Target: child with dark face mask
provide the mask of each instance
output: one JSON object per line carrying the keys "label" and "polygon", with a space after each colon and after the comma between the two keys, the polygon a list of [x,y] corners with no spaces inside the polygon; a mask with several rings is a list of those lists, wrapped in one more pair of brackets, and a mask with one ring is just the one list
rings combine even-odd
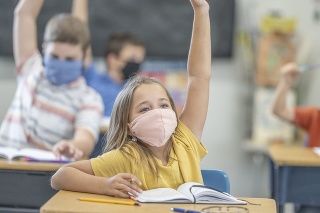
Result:
{"label": "child with dark face mask", "polygon": [[207,151],[200,141],[205,123],[208,108],[209,88],[211,73],[211,52],[209,6],[205,0],[190,0],[194,10],[194,19],[192,37],[188,61],[188,73],[189,79],[187,99],[182,114],[178,118],[172,97],[161,83],[155,79],[136,76],[128,80],[123,89],[116,98],[106,139],[107,143],[104,154],[90,160],[80,161],[65,165],[54,174],[51,180],[51,186],[56,189],[60,189],[117,196],[129,198],[128,193],[136,195],[146,190],[162,187],[176,188],[184,182],[196,182],[203,183],[200,168],[200,163]]}
{"label": "child with dark face mask", "polygon": [[90,36],[87,26],[79,19],[67,14],[59,14],[50,19],[46,26],[43,46],[43,59],[37,49],[36,20],[44,0],[21,0],[16,6],[14,14],[14,30],[13,34],[14,46],[14,57],[17,68],[18,87],[10,108],[1,126],[0,133],[0,145],[15,147],[19,148],[30,147],[53,151],[57,158],[63,156],[76,159],[88,157],[92,151],[99,132],[99,124],[102,116],[103,106],[100,95],[87,86],[82,76],[84,65],[85,51],[89,45]]}
{"label": "child with dark face mask", "polygon": [[[122,89],[127,80],[139,72],[140,66],[144,59],[146,51],[145,45],[140,37],[130,33],[123,32],[119,33],[113,33],[106,39],[104,58],[106,67],[107,69],[105,73],[97,70],[92,60],[91,48],[86,55],[86,62],[84,76],[88,85],[96,90],[102,97],[104,105],[104,117],[110,117],[113,105],[118,94]],[[74,0],[73,4],[72,13],[75,16],[80,17],[84,22],[88,22],[88,0]]]}

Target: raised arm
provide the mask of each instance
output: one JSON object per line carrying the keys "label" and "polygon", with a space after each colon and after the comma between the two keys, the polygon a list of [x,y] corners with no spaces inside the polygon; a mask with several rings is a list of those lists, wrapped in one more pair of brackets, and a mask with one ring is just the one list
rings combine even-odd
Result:
{"label": "raised arm", "polygon": [[300,73],[294,63],[290,63],[285,65],[280,70],[282,74],[283,75],[281,80],[277,87],[272,105],[272,112],[283,120],[291,122],[294,121],[295,117],[294,111],[293,109],[288,107],[286,103],[286,98],[289,90],[291,86],[296,78]]}
{"label": "raised arm", "polygon": [[203,129],[207,114],[209,95],[209,88],[211,73],[211,42],[210,29],[209,6],[205,0],[190,0],[194,10],[194,18],[192,35],[188,60],[188,91],[186,103],[182,113],[181,114],[180,119],[195,135],[200,141]]}
{"label": "raised arm", "polygon": [[[73,0],[72,7],[72,14],[73,16],[78,18],[87,24],[88,24],[88,0]],[[87,67],[91,64],[92,60],[92,54],[91,45],[87,50],[86,52],[84,61],[85,67]]]}
{"label": "raised arm", "polygon": [[37,48],[37,32],[36,21],[41,8],[43,4],[43,0],[20,0],[16,7],[14,11],[13,36],[13,44],[14,58],[16,66],[19,66],[23,60],[24,60],[34,52]]}

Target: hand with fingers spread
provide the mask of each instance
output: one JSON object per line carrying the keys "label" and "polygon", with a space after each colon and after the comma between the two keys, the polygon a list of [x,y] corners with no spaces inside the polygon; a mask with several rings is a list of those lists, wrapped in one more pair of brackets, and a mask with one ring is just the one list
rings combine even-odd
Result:
{"label": "hand with fingers spread", "polygon": [[70,141],[66,140],[62,140],[53,146],[52,150],[56,157],[60,159],[63,155],[64,156],[68,158],[73,158],[76,160],[78,160],[84,157],[84,156],[83,152],[74,145],[70,139]]}
{"label": "hand with fingers spread", "polygon": [[140,189],[141,183],[139,179],[133,175],[129,173],[120,173],[106,180],[108,185],[106,189],[106,194],[108,195],[126,198],[128,198],[131,196],[127,193],[133,194],[132,195],[136,196],[140,193],[142,193],[142,190]]}

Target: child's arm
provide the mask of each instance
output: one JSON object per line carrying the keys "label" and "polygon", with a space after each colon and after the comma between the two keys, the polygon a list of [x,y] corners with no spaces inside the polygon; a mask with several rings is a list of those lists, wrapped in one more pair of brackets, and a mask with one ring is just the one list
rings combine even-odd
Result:
{"label": "child's arm", "polygon": [[43,0],[20,0],[15,8],[14,12],[13,35],[13,44],[14,58],[16,66],[20,66],[21,62],[31,55],[37,48],[37,35],[36,20],[37,18],[43,3]]}
{"label": "child's arm", "polygon": [[274,114],[287,121],[292,122],[294,121],[295,117],[294,110],[286,105],[286,97],[289,90],[292,84],[296,78],[300,73],[300,71],[298,71],[297,67],[294,63],[290,63],[285,65],[281,68],[282,78],[276,90],[274,99],[272,105],[272,110]]}
{"label": "child's arm", "polygon": [[[75,17],[79,18],[79,19],[87,24],[88,24],[88,0],[73,0],[72,7],[72,15]],[[85,67],[87,67],[91,64],[92,60],[92,51],[91,46],[89,46],[86,52],[84,63]]]}
{"label": "child's arm", "polygon": [[137,177],[131,174],[127,173],[121,173],[114,176],[110,178],[95,176],[91,166],[90,160],[83,161],[79,161],[68,164],[62,167],[52,176],[51,183],[52,188],[59,190],[65,190],[85,192],[89,193],[102,194],[113,196],[117,196],[127,198],[130,196],[123,192],[129,192],[135,195],[138,193],[142,193],[142,191],[135,183],[141,186],[141,183]]}
{"label": "child's arm", "polygon": [[188,61],[188,74],[189,78],[188,87],[188,91],[186,103],[182,113],[180,119],[194,134],[199,140],[201,137],[207,114],[209,95],[209,86],[211,74],[211,45],[210,30],[209,7],[208,3],[204,0],[190,0],[194,10],[194,19],[192,36]]}

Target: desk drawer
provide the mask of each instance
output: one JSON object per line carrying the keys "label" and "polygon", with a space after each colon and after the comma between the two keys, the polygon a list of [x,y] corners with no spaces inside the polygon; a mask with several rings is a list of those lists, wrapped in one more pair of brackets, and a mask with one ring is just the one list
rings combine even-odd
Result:
{"label": "desk drawer", "polygon": [[58,191],[51,188],[50,183],[50,179],[54,172],[31,171],[15,170],[8,170],[0,169],[0,206],[7,207],[33,208],[38,209]]}

